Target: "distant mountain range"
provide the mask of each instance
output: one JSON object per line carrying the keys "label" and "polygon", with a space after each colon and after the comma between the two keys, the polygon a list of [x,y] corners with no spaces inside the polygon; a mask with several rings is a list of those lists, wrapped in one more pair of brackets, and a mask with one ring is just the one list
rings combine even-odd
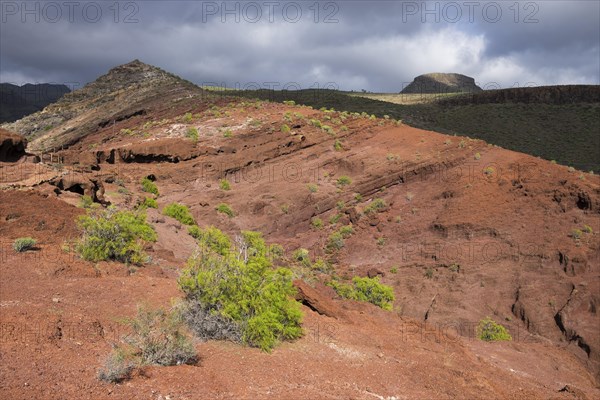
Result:
{"label": "distant mountain range", "polygon": [[71,90],[65,85],[59,84],[27,84],[19,86],[8,83],[0,83],[0,123],[15,121],[25,116],[41,110],[51,103],[55,102]]}

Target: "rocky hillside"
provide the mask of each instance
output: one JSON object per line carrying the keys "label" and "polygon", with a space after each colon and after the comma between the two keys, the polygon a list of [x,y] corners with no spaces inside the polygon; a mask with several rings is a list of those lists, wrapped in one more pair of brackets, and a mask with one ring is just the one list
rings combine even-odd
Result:
{"label": "rocky hillside", "polygon": [[153,112],[147,108],[148,104],[156,103],[158,96],[166,102],[173,101],[202,93],[201,89],[178,77],[153,66],[135,60],[127,64],[116,67],[93,82],[64,96],[57,102],[50,105],[43,110],[13,123],[2,125],[7,129],[24,135],[30,141],[29,150],[36,152],[52,151],[52,149],[67,148],[88,135],[102,128],[137,115]]}
{"label": "rocky hillside", "polygon": [[57,101],[65,94],[71,91],[66,85],[44,84],[27,84],[20,86],[7,83],[0,83],[0,123],[12,122],[31,114],[41,110],[48,105]]}
{"label": "rocky hillside", "polygon": [[449,93],[462,92],[473,93],[480,92],[483,90],[475,84],[475,79],[461,74],[453,73],[429,73],[417,77],[407,86],[400,92],[403,94],[415,94],[438,93]]}
{"label": "rocky hillside", "polygon": [[[598,335],[600,298],[600,177],[462,136],[449,136],[414,128],[389,118],[239,98],[209,96],[176,80],[173,96],[137,81],[147,91],[136,105],[146,111],[89,130],[55,155],[62,163],[0,163],[0,233],[5,251],[0,259],[2,316],[15,331],[1,345],[0,394],[7,398],[195,398],[199,392],[209,398],[347,398],[366,399],[433,398],[564,399],[600,397],[600,339]],[[200,227],[216,226],[232,236],[243,230],[261,231],[269,243],[280,243],[285,251],[283,259],[300,282],[305,337],[278,347],[270,354],[227,342],[208,341],[195,344],[201,361],[195,366],[147,367],[124,384],[108,385],[95,378],[99,365],[121,333],[116,319],[134,314],[137,303],[165,307],[181,297],[176,278],[198,245],[186,226],[162,212],[173,201],[187,206]],[[98,206],[132,210],[148,195],[139,183],[146,177],[156,185],[156,208],[148,208],[147,220],[157,232],[157,242],[146,245],[150,260],[140,268],[112,261],[92,262],[81,260],[69,245],[80,235],[74,219],[85,212],[80,206],[86,194]],[[328,285],[334,279],[346,282],[355,277],[377,277],[396,293],[392,312],[367,303],[343,299]],[[489,343],[477,339],[477,323],[488,316],[508,329],[513,341]],[[27,236],[38,238],[37,250],[16,254],[11,248],[14,239]],[[97,104],[96,113],[114,116],[114,101]],[[55,127],[57,133],[68,126],[77,131],[76,118]],[[30,335],[33,326],[44,326],[43,335]],[[116,95],[126,99],[137,98],[134,92]],[[82,96],[78,104],[91,103]]]}

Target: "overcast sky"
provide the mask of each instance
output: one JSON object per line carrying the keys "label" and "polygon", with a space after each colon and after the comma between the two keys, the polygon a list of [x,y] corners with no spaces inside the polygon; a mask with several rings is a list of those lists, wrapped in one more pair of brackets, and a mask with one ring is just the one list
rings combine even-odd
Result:
{"label": "overcast sky", "polygon": [[600,2],[596,0],[574,1],[392,1],[269,1],[245,2],[143,1],[119,2],[117,8],[114,1],[28,2],[2,0],[1,4],[0,51],[0,81],[18,84],[48,82],[65,83],[72,87],[79,87],[105,73],[112,67],[137,59],[160,67],[198,84],[211,83],[231,87],[257,85],[264,87],[337,87],[341,89],[398,92],[416,76],[427,72],[456,72],[471,76],[484,88],[562,84],[600,84]]}

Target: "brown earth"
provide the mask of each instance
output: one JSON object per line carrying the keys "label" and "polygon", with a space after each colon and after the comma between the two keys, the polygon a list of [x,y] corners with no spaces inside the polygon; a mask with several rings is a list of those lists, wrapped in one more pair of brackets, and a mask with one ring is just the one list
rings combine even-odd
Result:
{"label": "brown earth", "polygon": [[[600,178],[467,138],[447,136],[381,120],[373,120],[301,107],[204,95],[167,101],[147,100],[146,112],[69,139],[69,148],[56,154],[65,164],[0,163],[1,312],[0,393],[3,398],[143,398],[160,399],[229,398],[353,398],[357,399],[426,398],[532,398],[563,399],[600,397],[600,243]],[[138,303],[167,307],[172,299],[182,298],[175,278],[196,245],[182,224],[151,209],[147,214],[160,239],[148,251],[153,261],[141,268],[131,268],[119,263],[82,261],[64,245],[79,235],[74,220],[84,211],[76,206],[85,190],[103,195],[96,200],[131,209],[144,194],[138,182],[148,175],[157,181],[159,210],[174,200],[190,207],[199,226],[214,225],[229,233],[250,229],[263,232],[268,242],[282,244],[288,253],[303,246],[314,257],[329,257],[339,277],[377,275],[396,291],[393,313],[369,305],[335,298],[324,274],[315,276],[297,270],[299,297],[303,302],[305,337],[278,347],[270,354],[224,342],[197,343],[200,362],[196,366],[148,367],[120,385],[106,384],[95,379],[100,364],[124,329],[117,319],[134,314]],[[512,342],[488,343],[475,339],[475,325],[487,315],[506,326],[514,338]],[[323,252],[329,235],[344,224],[352,224],[354,233],[334,258]],[[15,254],[11,242],[24,235],[38,239],[38,249]],[[388,204],[380,213],[366,215],[361,212],[378,197]],[[237,214],[231,219],[214,210],[218,203],[228,203]],[[309,122],[316,118],[335,129],[336,138]],[[185,137],[190,127],[198,128],[198,142]],[[573,238],[573,230],[591,226],[593,231]],[[324,229],[311,228],[312,217],[324,220]],[[221,178],[230,180],[231,191],[219,189]],[[338,177],[349,176],[351,184],[339,188]],[[337,139],[342,150],[333,149]]]}

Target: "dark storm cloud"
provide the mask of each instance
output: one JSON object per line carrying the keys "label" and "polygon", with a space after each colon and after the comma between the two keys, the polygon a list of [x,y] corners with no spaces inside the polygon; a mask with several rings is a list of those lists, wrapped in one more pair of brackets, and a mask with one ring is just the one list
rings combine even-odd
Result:
{"label": "dark storm cloud", "polygon": [[[24,13],[23,2],[3,1],[0,32],[0,80],[17,83],[34,82],[76,82],[83,85],[115,66],[137,58],[168,70],[197,83],[211,83],[242,86],[254,82],[263,86],[296,82],[303,87],[316,86],[322,87],[331,82],[344,89],[387,91],[398,91],[416,75],[429,72],[459,72],[475,77],[479,83],[490,87],[532,84],[600,83],[600,3],[596,1],[486,2],[450,1],[359,1],[311,2],[191,2],[154,1],[120,2],[116,9],[113,2],[76,2],[71,11],[61,2],[28,2]],[[255,4],[261,6],[259,17]],[[57,6],[62,14],[56,15]]]}

